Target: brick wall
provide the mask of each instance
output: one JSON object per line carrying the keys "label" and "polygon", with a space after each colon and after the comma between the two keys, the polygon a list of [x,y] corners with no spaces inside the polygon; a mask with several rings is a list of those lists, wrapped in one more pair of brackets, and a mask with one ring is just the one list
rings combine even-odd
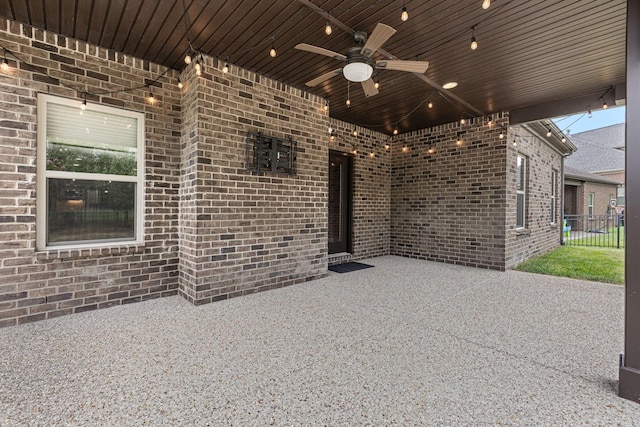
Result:
{"label": "brick wall", "polygon": [[[207,57],[202,77],[197,77],[190,66],[181,77],[185,84],[183,99],[182,161],[180,273],[180,293],[195,305],[310,280],[325,275],[327,271],[327,225],[328,113],[323,109],[325,100],[232,65],[228,74],[220,72],[223,64]],[[249,131],[282,138],[292,137],[297,143],[297,175],[257,173],[246,170],[246,136]]]}
{"label": "brick wall", "polygon": [[578,186],[572,185],[565,185],[564,190],[564,207],[563,214],[572,215],[578,215],[578,206],[581,206],[577,203],[578,197]]}
{"label": "brick wall", "polygon": [[0,76],[0,326],[12,325],[120,304],[175,294],[178,286],[178,201],[180,155],[179,146],[180,122],[179,97],[176,76],[171,72],[152,88],[159,102],[152,106],[145,101],[145,90],[99,95],[87,95],[87,101],[143,112],[146,118],[146,157],[145,180],[146,207],[144,244],[136,246],[116,246],[110,248],[37,252],[35,247],[36,235],[35,201],[36,179],[36,100],[38,92],[78,99],[78,107],[82,99],[79,91],[95,92],[116,91],[147,84],[165,70],[155,65],[9,21],[0,18],[0,43],[23,58],[20,62],[9,56],[10,72]]}
{"label": "brick wall", "polygon": [[[392,146],[393,158],[391,173],[391,221],[390,250],[392,254],[422,259],[501,270],[505,269],[505,212],[507,205],[505,190],[505,178],[507,166],[507,153],[506,140],[499,138],[500,126],[477,119],[463,124],[453,123],[397,136]],[[507,125],[507,118],[495,116],[495,120],[501,125]],[[455,142],[461,136],[461,145]]]}
{"label": "brick wall", "polygon": [[[560,190],[561,180],[560,176],[562,157],[537,135],[529,131],[525,126],[510,126],[508,131],[506,191],[507,197],[506,222],[506,246],[505,267],[510,268],[514,267],[527,259],[547,252],[558,245],[561,237],[562,213],[560,206]],[[516,167],[518,154],[523,155],[527,160],[526,174],[525,229],[517,229],[516,224]],[[556,217],[554,222],[551,221],[551,174],[556,171]]]}
{"label": "brick wall", "polygon": [[[353,156],[353,210],[352,251],[350,255],[337,258],[332,257],[330,263],[339,263],[345,261],[385,255],[390,254],[390,223],[391,159],[392,155],[390,148],[384,148],[389,136],[371,130],[355,126],[348,123],[331,119],[330,126],[335,132],[336,136],[329,144],[329,149],[349,153]],[[352,135],[355,129],[357,136]]]}
{"label": "brick wall", "polygon": [[614,171],[610,172],[600,172],[597,174],[619,182],[622,184],[626,183],[625,182],[625,172],[623,171]]}
{"label": "brick wall", "polygon": [[[556,244],[554,227],[543,221],[549,171],[560,161],[539,141],[526,137],[516,148],[498,137],[501,128],[478,119],[464,125],[453,123],[393,137],[391,143],[386,135],[330,119],[321,98],[234,66],[225,74],[216,60],[206,57],[203,77],[197,77],[190,66],[180,76],[185,88],[177,89],[177,75],[172,71],[154,82],[165,69],[150,63],[0,19],[0,42],[20,55],[23,61],[9,60],[13,71],[0,77],[0,274],[0,327],[178,293],[196,305],[309,280],[326,275],[327,263],[390,254],[503,270]],[[81,100],[82,93],[113,92],[87,96],[88,101],[145,113],[145,244],[94,249],[35,251],[36,97],[41,92]],[[348,152],[354,157],[352,254],[329,260],[327,255],[328,150]],[[291,137],[298,143],[297,176],[250,172],[245,165],[246,136],[249,131],[285,138]],[[531,160],[527,221],[532,227],[528,233],[515,232],[515,154],[521,149]],[[158,102],[152,106],[145,100],[150,83]],[[336,130],[337,140],[329,141],[328,127]],[[494,116],[499,125],[507,125],[507,116]]]}
{"label": "brick wall", "polygon": [[594,193],[594,198],[593,215],[605,215],[609,214],[609,204],[611,198],[616,198],[617,191],[617,187],[613,185],[589,182],[583,184],[585,197],[581,201],[584,205],[583,210],[586,215],[588,212],[588,193]]}

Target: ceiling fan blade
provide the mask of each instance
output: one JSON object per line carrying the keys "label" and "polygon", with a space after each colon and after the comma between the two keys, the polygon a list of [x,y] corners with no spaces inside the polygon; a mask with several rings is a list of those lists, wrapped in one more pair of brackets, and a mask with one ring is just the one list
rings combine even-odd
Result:
{"label": "ceiling fan blade", "polygon": [[368,97],[376,95],[379,93],[378,89],[376,88],[373,79],[369,78],[368,80],[362,82],[362,87],[366,97]]}
{"label": "ceiling fan blade", "polygon": [[416,61],[394,60],[383,60],[376,63],[375,67],[389,70],[393,70],[410,72],[423,74],[428,69],[429,63],[428,61]]}
{"label": "ceiling fan blade", "polygon": [[310,81],[306,82],[306,85],[310,87],[314,87],[323,82],[337,75],[343,74],[342,73],[342,69],[340,68],[324,74]]}
{"label": "ceiling fan blade", "polygon": [[374,52],[384,44],[392,35],[396,33],[395,29],[387,25],[382,23],[378,23],[374,30],[370,35],[362,49],[361,54],[368,56],[372,56]]}
{"label": "ceiling fan blade", "polygon": [[339,60],[346,61],[347,57],[345,55],[319,47],[303,43],[295,45],[295,48],[301,50],[326,56]]}

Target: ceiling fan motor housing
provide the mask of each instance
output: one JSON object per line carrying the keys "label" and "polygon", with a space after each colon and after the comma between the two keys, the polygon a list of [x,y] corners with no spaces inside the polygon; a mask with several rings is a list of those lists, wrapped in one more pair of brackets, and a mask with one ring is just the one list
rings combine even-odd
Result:
{"label": "ceiling fan motor housing", "polygon": [[343,69],[343,74],[346,79],[353,82],[362,82],[367,80],[372,76],[373,70],[372,62],[370,58],[361,54],[361,48],[357,47],[353,47],[347,53],[347,64]]}

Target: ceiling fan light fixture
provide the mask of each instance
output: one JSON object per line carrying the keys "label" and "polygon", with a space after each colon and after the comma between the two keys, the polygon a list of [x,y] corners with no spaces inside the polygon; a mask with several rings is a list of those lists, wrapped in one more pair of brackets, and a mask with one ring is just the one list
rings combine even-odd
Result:
{"label": "ceiling fan light fixture", "polygon": [[450,82],[444,83],[442,87],[447,90],[452,89],[456,87],[457,87],[458,83],[454,81]]}
{"label": "ceiling fan light fixture", "polygon": [[353,62],[348,64],[344,67],[342,71],[345,78],[352,82],[362,82],[367,80],[372,77],[373,71],[372,66],[366,63],[362,62]]}

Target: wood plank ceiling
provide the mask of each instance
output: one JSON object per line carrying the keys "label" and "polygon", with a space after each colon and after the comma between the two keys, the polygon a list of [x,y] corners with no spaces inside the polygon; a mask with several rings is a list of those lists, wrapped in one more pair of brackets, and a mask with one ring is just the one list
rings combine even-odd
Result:
{"label": "wood plank ceiling", "polygon": [[[185,66],[183,59],[190,43],[195,50],[325,97],[330,101],[332,117],[390,134],[395,127],[404,132],[454,121],[462,117],[509,110],[591,95],[595,102],[610,86],[625,82],[625,52],[626,0],[494,0],[487,10],[481,9],[481,0],[288,0],[126,0],[0,0],[0,16],[178,69]],[[441,91],[410,73],[387,70],[374,71],[374,79],[380,83],[380,94],[366,99],[360,86],[337,76],[310,90],[304,83],[344,64],[331,58],[294,49],[297,43],[306,43],[343,53],[355,45],[351,32],[339,28],[338,20],[351,29],[370,33],[380,21],[398,30],[383,46],[383,50],[400,59],[430,61],[430,67],[424,75],[437,86],[449,81],[459,82],[450,92]],[[469,48],[473,27],[479,46],[474,52]],[[335,22],[330,37],[323,31],[328,18]],[[410,20],[400,21],[401,9],[406,4]],[[279,54],[274,58],[268,56],[272,44]],[[448,92],[466,101],[466,105],[450,98]],[[345,106],[348,91],[352,106]],[[373,59],[386,59],[379,51]],[[426,107],[430,100],[434,108]]]}

